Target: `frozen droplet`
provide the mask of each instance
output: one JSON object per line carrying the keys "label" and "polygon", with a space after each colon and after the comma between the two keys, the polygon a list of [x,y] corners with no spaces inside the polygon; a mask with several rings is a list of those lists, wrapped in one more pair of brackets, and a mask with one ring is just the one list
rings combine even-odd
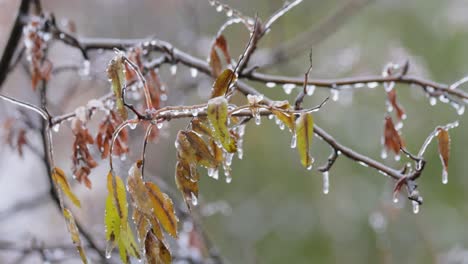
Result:
{"label": "frozen droplet", "polygon": [[307,85],[306,89],[306,93],[308,96],[312,96],[314,93],[316,86],[314,85]]}
{"label": "frozen droplet", "polygon": [[429,93],[433,93],[435,91],[434,87],[428,86],[426,86],[426,91]]}
{"label": "frozen droplet", "polygon": [[389,82],[391,83],[385,82],[384,84],[384,88],[386,92],[388,92],[392,91],[395,85],[395,82]]}
{"label": "frozen droplet", "polygon": [[313,164],[311,164],[307,166],[306,169],[308,170],[312,170],[313,168]]}
{"label": "frozen droplet", "polygon": [[331,89],[330,91],[331,95],[331,99],[334,101],[338,101],[339,97],[339,91],[336,89]]}
{"label": "frozen droplet", "polygon": [[190,71],[191,77],[196,78],[198,75],[198,69],[194,68],[191,68]]}
{"label": "frozen droplet", "polygon": [[377,82],[371,82],[367,84],[368,88],[373,89],[377,87],[378,87],[379,83]]}
{"label": "frozen droplet", "polygon": [[227,166],[231,166],[233,157],[234,155],[234,153],[225,153],[225,163]]}
{"label": "frozen droplet", "polygon": [[443,95],[440,95],[439,98],[440,101],[444,103],[446,103],[450,102],[450,101],[447,96]]}
{"label": "frozen droplet", "polygon": [[442,174],[442,182],[443,184],[447,184],[448,182],[448,173],[446,169],[443,169]]}
{"label": "frozen droplet", "polygon": [[280,121],[279,126],[280,130],[284,130],[285,128],[285,124],[284,123]]}
{"label": "frozen droplet", "polygon": [[275,115],[271,114],[269,116],[268,114],[268,119],[271,120],[275,117],[273,116]]}
{"label": "frozen droplet", "polygon": [[397,130],[401,130],[402,129],[404,124],[402,123],[404,122],[398,121],[395,125],[395,129]]}
{"label": "frozen droplet", "polygon": [[398,203],[399,199],[398,200],[398,195],[394,195],[393,200],[394,203]]}
{"label": "frozen droplet", "polygon": [[412,201],[412,205],[413,211],[414,214],[418,214],[419,212],[419,203],[416,201]]}
{"label": "frozen droplet", "polygon": [[162,129],[164,124],[162,123],[164,122],[158,122],[156,125],[158,129]]}
{"label": "frozen droplet", "polygon": [[192,111],[192,115],[193,117],[197,117],[199,112],[198,109],[193,109]]}
{"label": "frozen droplet", "polygon": [[198,199],[196,195],[192,192],[191,193],[191,201],[193,206],[197,206],[198,202]]}
{"label": "frozen droplet", "polygon": [[324,194],[328,194],[329,192],[329,173],[328,171],[324,171],[322,175],[323,177],[323,192]]}
{"label": "frozen droplet", "polygon": [[465,110],[465,105],[457,103],[458,102],[453,102],[451,103],[454,108],[455,108],[458,115],[463,115]]}
{"label": "frozen droplet", "polygon": [[234,10],[231,9],[227,10],[226,15],[227,17],[231,17],[233,15],[233,11]]}
{"label": "frozen droplet", "polygon": [[388,155],[387,151],[384,147],[381,152],[381,157],[382,159],[386,159],[388,156]]}
{"label": "frozen droplet", "polygon": [[283,85],[283,89],[286,94],[291,94],[292,90],[296,87],[296,85],[291,83],[288,83]]}
{"label": "frozen droplet", "polygon": [[272,82],[267,82],[266,85],[268,88],[274,88],[276,85],[276,83]]}
{"label": "frozen droplet", "polygon": [[136,129],[136,128],[138,124],[139,123],[129,123],[128,127],[133,130]]}
{"label": "frozen droplet", "polygon": [[219,172],[217,167],[213,168],[208,168],[208,176],[213,178],[217,180],[219,177]]}
{"label": "frozen droplet", "polygon": [[88,77],[90,74],[90,61],[88,60],[84,60],[81,69],[79,71],[80,76],[84,77]]}
{"label": "frozen droplet", "polygon": [[436,98],[432,96],[429,98],[430,105],[433,106],[437,104],[437,98]]}
{"label": "frozen droplet", "polygon": [[226,177],[225,181],[226,179],[226,183],[231,183],[232,181],[232,176],[229,174],[227,174]]}
{"label": "frozen droplet", "polygon": [[209,4],[212,6],[213,6],[217,3],[213,0],[209,0]]}
{"label": "frozen droplet", "polygon": [[223,10],[223,6],[221,4],[217,6],[216,9],[217,12],[221,12]]}
{"label": "frozen droplet", "polygon": [[400,161],[401,157],[399,154],[398,154],[394,156],[394,160],[396,161]]}
{"label": "frozen droplet", "polygon": [[125,161],[127,159],[127,155],[126,154],[122,154],[120,157],[121,162],[122,161]]}
{"label": "frozen droplet", "polygon": [[257,111],[254,115],[255,123],[256,125],[260,125],[261,123],[261,117],[259,113]]}
{"label": "frozen droplet", "polygon": [[296,133],[293,133],[292,139],[291,142],[291,148],[296,148],[297,142],[297,137]]}
{"label": "frozen droplet", "polygon": [[177,73],[177,66],[178,65],[174,64],[170,66],[170,72],[173,76],[174,75]]}
{"label": "frozen droplet", "polygon": [[114,247],[113,242],[109,241],[108,241],[106,245],[105,252],[105,257],[108,259],[110,259],[112,255],[112,251]]}
{"label": "frozen droplet", "polygon": [[53,126],[52,129],[53,131],[57,133],[58,131],[59,133],[60,128],[60,124],[57,124]]}
{"label": "frozen droplet", "polygon": [[365,167],[369,167],[367,166],[369,165],[361,161],[358,162],[358,163],[363,166]]}
{"label": "frozen droplet", "polygon": [[358,83],[354,84],[354,87],[357,88],[361,88],[365,86],[365,84],[363,83]]}
{"label": "frozen droplet", "polygon": [[161,102],[162,101],[167,101],[168,97],[167,98],[167,94],[164,93],[160,95]]}

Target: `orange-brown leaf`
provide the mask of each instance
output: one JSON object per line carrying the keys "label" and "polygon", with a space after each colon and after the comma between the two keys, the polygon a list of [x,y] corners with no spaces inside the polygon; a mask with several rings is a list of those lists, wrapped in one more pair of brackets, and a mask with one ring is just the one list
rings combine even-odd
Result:
{"label": "orange-brown leaf", "polygon": [[449,134],[447,130],[442,128],[438,128],[438,136],[437,134],[438,140],[438,146],[439,154],[445,173],[448,171],[448,167],[450,155],[450,138]]}
{"label": "orange-brown leaf", "polygon": [[221,73],[222,67],[221,61],[218,54],[214,48],[212,48],[210,54],[210,58],[209,62],[212,74],[212,75],[216,77]]}
{"label": "orange-brown leaf", "polygon": [[215,42],[215,46],[219,48],[222,52],[224,56],[227,63],[228,64],[232,63],[231,62],[231,57],[228,49],[228,45],[226,40],[224,36],[223,35],[219,35],[216,39]]}
{"label": "orange-brown leaf", "polygon": [[195,162],[197,164],[210,168],[215,167],[216,163],[208,147],[203,139],[196,133],[192,131],[179,131],[177,136],[178,150],[179,155],[189,161],[189,163]]}
{"label": "orange-brown leaf", "polygon": [[391,117],[387,116],[386,118],[385,116],[384,137],[384,146],[388,149],[392,151],[396,154],[398,154],[400,150],[401,147],[404,147],[404,143],[395,127]]}
{"label": "orange-brown leaf", "polygon": [[387,91],[387,96],[388,100],[392,106],[396,111],[397,116],[399,120],[405,119],[404,118],[405,116],[405,112],[402,106],[397,102],[396,91],[397,90],[393,89],[388,92]]}
{"label": "orange-brown leaf", "polygon": [[175,177],[177,186],[179,190],[183,193],[185,202],[190,210],[190,204],[196,203],[196,200],[198,196],[199,187],[198,184],[198,177],[199,179],[198,173],[196,169],[192,169],[188,163],[184,160],[179,160],[176,165],[176,172]]}

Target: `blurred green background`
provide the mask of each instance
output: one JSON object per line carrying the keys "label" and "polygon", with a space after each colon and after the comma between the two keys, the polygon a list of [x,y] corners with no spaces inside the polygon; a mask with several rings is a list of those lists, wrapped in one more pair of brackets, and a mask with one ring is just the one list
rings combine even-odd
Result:
{"label": "blurred green background", "polygon": [[[440,102],[434,107],[419,87],[396,85],[398,97],[408,116],[402,131],[409,150],[416,153],[427,136],[436,126],[459,120],[461,126],[450,131],[452,143],[448,185],[441,185],[441,167],[436,144],[432,144],[426,152],[427,167],[418,183],[424,202],[418,215],[412,213],[411,205],[404,196],[396,205],[392,201],[392,190],[394,182],[373,170],[341,157],[330,171],[330,194],[322,194],[322,175],[302,169],[296,150],[290,148],[291,134],[278,128],[272,120],[264,119],[261,126],[247,125],[243,160],[233,159],[233,183],[227,184],[222,177],[217,181],[207,177],[202,177],[200,209],[214,202],[225,201],[230,209],[204,219],[204,226],[229,263],[468,263],[468,249],[467,162],[467,115],[459,116],[451,106]],[[442,83],[452,83],[468,74],[468,0],[430,0],[322,1],[306,0],[277,22],[259,46],[260,52],[253,60],[263,61],[269,50],[294,39],[305,32],[314,31],[330,17],[334,17],[331,26],[309,44],[304,41],[304,49],[295,56],[259,71],[301,77],[308,66],[308,53],[312,48],[313,62],[311,77],[330,78],[379,74],[388,62],[403,63],[407,58],[410,63],[410,73]],[[227,17],[204,1],[192,0],[162,0],[130,1],[126,0],[74,1],[45,0],[43,5],[60,19],[68,18],[76,23],[79,36],[137,38],[152,36],[172,42],[175,46],[194,55],[206,58],[211,40]],[[376,89],[359,89],[352,93],[341,93],[338,102],[330,101],[315,117],[316,123],[331,133],[337,140],[361,153],[380,160],[381,138],[386,107],[383,86]],[[152,175],[166,179],[173,186],[175,159],[174,142],[176,131],[186,126],[187,120],[173,122],[167,137],[149,147],[149,170]],[[81,90],[73,102],[65,107],[68,112],[96,95],[105,93],[108,88],[104,75],[104,66],[111,54],[104,54],[101,59],[92,60],[92,69],[99,78],[90,80],[80,80],[75,76],[60,77],[52,88],[59,94],[71,83]],[[174,103],[198,103],[206,101],[211,84],[205,77],[189,81],[189,69],[180,66],[176,78],[167,74],[164,78]],[[103,239],[102,215],[106,162],[90,177],[95,187],[91,192],[78,187],[79,194],[86,197],[82,216]],[[235,1],[224,2],[250,16],[257,14],[263,20],[281,6],[282,0]],[[240,55],[249,35],[241,25],[228,28],[226,35],[233,57]],[[56,134],[56,147],[64,153],[61,163],[68,168],[71,144],[69,127]],[[298,90],[287,96],[280,87],[271,89],[257,83],[251,84],[270,98],[294,100]],[[316,138],[311,149],[317,165],[325,162],[330,153],[329,147]],[[80,54],[57,44],[56,59],[60,61],[80,60]],[[317,89],[314,95],[305,99],[305,106],[315,106],[330,94],[328,89]],[[17,72],[17,78],[8,81],[5,89],[23,95],[29,88],[15,88],[14,84],[25,84],[24,76]],[[18,228],[13,221],[0,223],[0,234],[19,235],[25,227]],[[399,168],[408,160],[396,162],[390,156],[384,163]],[[51,205],[48,213],[36,219],[42,222],[56,212]],[[122,166],[127,169],[139,152],[135,151]],[[187,84],[197,91],[188,95],[180,92]],[[1,168],[11,168],[12,164],[2,160]],[[15,183],[1,175],[0,182]],[[23,167],[24,172],[17,175],[28,174],[28,169]],[[20,217],[32,217],[24,212]],[[34,234],[37,227],[27,231]]]}

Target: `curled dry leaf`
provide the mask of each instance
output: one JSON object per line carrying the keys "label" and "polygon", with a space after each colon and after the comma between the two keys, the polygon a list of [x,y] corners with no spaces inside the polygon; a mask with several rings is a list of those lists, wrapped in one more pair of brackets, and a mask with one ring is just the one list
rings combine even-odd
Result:
{"label": "curled dry leaf", "polygon": [[387,92],[387,98],[392,107],[396,110],[396,112],[397,116],[400,121],[404,119],[405,119],[405,112],[403,107],[398,103],[396,95],[396,89],[393,89]]}
{"label": "curled dry leaf", "polygon": [[109,79],[111,83],[111,88],[113,93],[115,97],[117,110],[121,118],[125,120],[129,117],[126,109],[124,105],[124,100],[122,90],[125,86],[124,59],[122,55],[118,55],[110,61],[107,68],[107,74]]}
{"label": "curled dry leaf", "polygon": [[237,147],[234,138],[230,135],[227,124],[228,112],[228,103],[226,98],[222,97],[217,97],[209,100],[207,110],[208,119],[213,130],[213,136],[215,140],[219,142],[227,152],[232,153],[237,152]]}
{"label": "curled dry leaf", "polygon": [[[112,139],[113,134],[115,130],[122,122],[122,120],[115,112],[111,111],[109,115],[106,116],[99,126],[98,133],[96,137],[96,144],[98,148],[101,153],[101,158],[104,159],[108,157],[110,150],[110,146]],[[114,155],[120,156],[130,151],[127,145],[128,139],[128,133],[126,129],[123,129],[119,134],[114,143],[113,152]]]}
{"label": "curled dry leaf", "polygon": [[65,218],[67,226],[68,229],[72,239],[73,243],[76,247],[80,255],[81,259],[84,264],[88,263],[85,251],[82,244],[80,237],[79,230],[77,226],[74,218],[72,214],[68,209],[64,208],[63,210],[63,214]]}
{"label": "curled dry leaf", "polygon": [[55,184],[56,185],[60,187],[60,188],[63,192],[77,207],[81,207],[80,201],[79,200],[75,194],[73,193],[65,175],[64,171],[57,167],[54,167],[52,171],[52,178]]}
{"label": "curled dry leaf", "polygon": [[221,59],[216,49],[217,48],[220,50],[224,57],[227,64],[231,64],[231,59],[228,48],[227,42],[224,36],[223,35],[219,35],[215,40],[213,45],[210,50],[210,55],[209,62],[213,77],[214,76],[219,76],[222,70],[222,64]]}
{"label": "curled dry leaf", "polygon": [[443,182],[447,184],[448,178],[448,167],[450,155],[450,138],[449,134],[447,130],[442,128],[438,128],[438,135],[437,133],[438,141],[438,146],[439,154],[443,167]]}
{"label": "curled dry leaf", "polygon": [[301,113],[301,114],[296,121],[295,131],[297,139],[297,148],[300,156],[301,164],[306,168],[311,168],[314,159],[310,156],[309,150],[312,143],[313,135],[313,128],[314,124],[313,117],[311,113]]}
{"label": "curled dry leaf", "polygon": [[75,177],[80,183],[84,183],[87,188],[91,189],[92,184],[88,177],[91,171],[91,169],[97,167],[97,162],[93,158],[89,152],[88,145],[94,144],[94,141],[92,137],[89,133],[87,128],[84,126],[83,122],[78,119],[74,119],[72,123],[72,130],[75,137],[73,145],[72,166],[72,170]]}
{"label": "curled dry leaf", "polygon": [[193,164],[199,164],[203,166],[208,168],[212,168],[216,166],[216,164],[213,156],[205,142],[198,134],[193,131],[179,131],[177,137],[177,145],[178,155],[182,158]]}
{"label": "curled dry leaf", "polygon": [[391,117],[387,116],[385,117],[384,136],[384,145],[387,150],[390,150],[397,154],[399,153],[401,147],[404,147],[404,143],[395,127]]}
{"label": "curled dry leaf", "polygon": [[148,232],[144,243],[145,251],[145,256],[148,264],[149,263],[167,264],[171,263],[172,259],[170,252],[168,248],[165,243],[157,238],[152,232]]}

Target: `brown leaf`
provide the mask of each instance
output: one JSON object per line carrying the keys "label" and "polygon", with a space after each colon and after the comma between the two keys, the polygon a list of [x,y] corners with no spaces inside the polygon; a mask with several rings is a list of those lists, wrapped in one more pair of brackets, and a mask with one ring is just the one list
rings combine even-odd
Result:
{"label": "brown leaf", "polygon": [[222,66],[221,61],[218,54],[214,48],[212,48],[210,54],[210,58],[209,62],[212,73],[212,75],[216,77],[220,74],[222,70]]}
{"label": "brown leaf", "polygon": [[177,186],[179,190],[183,193],[186,204],[189,209],[191,208],[191,204],[196,204],[197,202],[196,200],[198,196],[199,187],[198,186],[198,179],[199,177],[196,168],[192,169],[188,163],[184,160],[180,159],[176,165],[176,172],[175,177]]}
{"label": "brown leaf", "polygon": [[396,92],[396,91],[397,90],[393,89],[388,92],[387,91],[387,96],[388,100],[392,106],[396,111],[397,116],[400,121],[405,118],[405,112],[404,110],[397,101]]}
{"label": "brown leaf", "polygon": [[167,264],[171,263],[172,259],[169,249],[167,247],[164,242],[159,240],[152,232],[148,232],[148,233],[145,240],[145,248],[147,263],[163,264]]}
{"label": "brown leaf", "polygon": [[384,145],[387,149],[392,151],[396,154],[398,154],[400,150],[401,147],[404,147],[404,143],[401,138],[398,132],[395,128],[394,124],[391,117],[387,116],[385,117],[384,136]]}
{"label": "brown leaf", "polygon": [[74,175],[78,182],[82,183],[84,182],[87,188],[91,189],[91,182],[88,177],[91,171],[91,169],[97,167],[97,162],[93,158],[89,152],[88,145],[94,144],[94,141],[88,130],[84,125],[79,119],[74,119],[72,123],[72,130],[74,134],[75,138],[73,145],[73,153],[72,160],[73,164],[72,169]]}
{"label": "brown leaf", "polygon": [[224,36],[223,35],[219,35],[216,39],[215,42],[215,46],[219,48],[222,52],[227,63],[228,64],[232,63],[231,62],[231,57],[228,49],[228,45],[226,40]]}
{"label": "brown leaf", "polygon": [[220,96],[224,96],[228,90],[230,86],[236,82],[237,78],[236,74],[230,69],[225,69],[217,78],[213,85],[212,90],[211,98],[217,97]]}
{"label": "brown leaf", "polygon": [[208,168],[212,168],[216,166],[216,163],[208,147],[205,142],[198,134],[193,131],[179,131],[177,137],[178,153],[181,157],[185,159],[190,163],[196,163]]}
{"label": "brown leaf", "polygon": [[447,183],[448,179],[447,177],[448,175],[448,167],[450,155],[450,138],[449,134],[447,130],[442,128],[438,128],[438,135],[437,133],[438,141],[438,146],[439,154],[443,167],[443,183]]}
{"label": "brown leaf", "polygon": [[302,113],[296,121],[296,125],[295,134],[297,142],[297,148],[300,155],[300,159],[302,164],[305,168],[310,169],[313,163],[313,159],[310,155],[309,150],[312,143],[313,135],[313,129],[314,123],[313,118],[311,113]]}
{"label": "brown leaf", "polygon": [[[123,121],[114,111],[110,111],[109,115],[103,120],[99,126],[99,130],[96,139],[96,144],[98,148],[101,153],[101,158],[104,159],[108,157],[110,150],[110,145],[114,131]],[[113,154],[119,156],[123,155],[129,151],[127,144],[128,140],[128,133],[126,129],[120,130],[120,132],[114,143]]]}

